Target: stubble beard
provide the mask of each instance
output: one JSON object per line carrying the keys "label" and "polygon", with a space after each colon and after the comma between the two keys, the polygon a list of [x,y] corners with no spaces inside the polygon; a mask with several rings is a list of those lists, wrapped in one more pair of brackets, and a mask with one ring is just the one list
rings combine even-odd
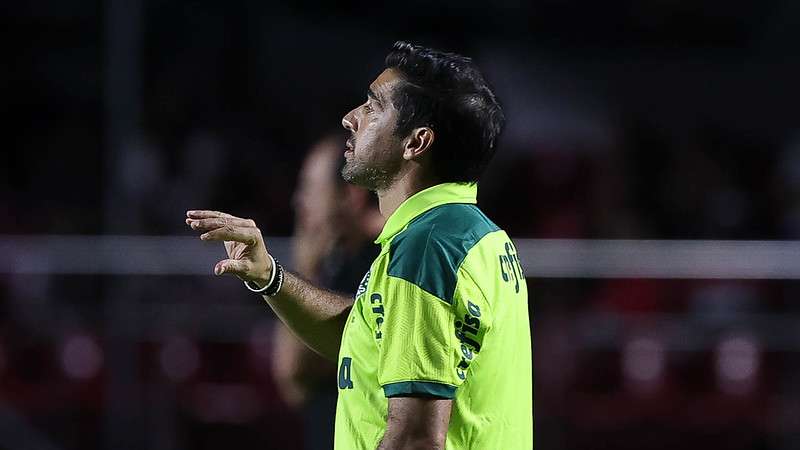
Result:
{"label": "stubble beard", "polygon": [[353,153],[349,159],[347,159],[341,171],[341,175],[346,182],[365,188],[372,191],[376,191],[385,189],[393,183],[396,171],[384,167],[380,167],[360,159]]}

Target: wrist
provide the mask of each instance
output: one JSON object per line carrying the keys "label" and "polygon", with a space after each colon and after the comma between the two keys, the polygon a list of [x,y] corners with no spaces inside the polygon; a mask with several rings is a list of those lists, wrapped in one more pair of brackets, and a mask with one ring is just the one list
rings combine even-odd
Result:
{"label": "wrist", "polygon": [[275,262],[274,258],[270,255],[268,255],[267,262],[267,267],[265,271],[262,276],[248,280],[253,287],[264,288],[268,286],[270,282],[274,281],[275,273]]}
{"label": "wrist", "polygon": [[281,288],[283,283],[283,271],[282,267],[272,256],[268,254],[270,265],[270,275],[269,279],[251,280],[243,281],[248,290],[261,295],[270,296],[277,295]]}

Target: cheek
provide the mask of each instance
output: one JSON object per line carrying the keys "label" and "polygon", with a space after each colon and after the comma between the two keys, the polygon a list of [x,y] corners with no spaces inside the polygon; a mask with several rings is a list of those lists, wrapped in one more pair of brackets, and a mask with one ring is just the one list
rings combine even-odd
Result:
{"label": "cheek", "polygon": [[376,145],[376,137],[373,129],[369,127],[366,127],[361,129],[359,134],[357,135],[354,150],[354,155],[360,159],[367,159],[374,153]]}
{"label": "cheek", "polygon": [[387,112],[376,112],[363,118],[362,126],[359,129],[356,138],[356,144],[354,157],[360,162],[372,165],[385,165],[393,158],[399,144],[393,133],[394,115]]}
{"label": "cheek", "polygon": [[388,124],[386,120],[376,120],[368,123],[364,129],[361,138],[365,147],[378,147],[373,150],[380,151],[385,150],[387,146],[392,144],[394,140],[393,133],[393,128]]}

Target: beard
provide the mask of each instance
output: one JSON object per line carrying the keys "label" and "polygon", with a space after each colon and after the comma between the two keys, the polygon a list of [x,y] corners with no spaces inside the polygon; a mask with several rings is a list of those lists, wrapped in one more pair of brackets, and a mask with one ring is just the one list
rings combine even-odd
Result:
{"label": "beard", "polygon": [[342,178],[347,182],[367,189],[372,191],[376,191],[384,189],[391,185],[397,175],[399,168],[397,163],[375,161],[367,160],[361,157],[359,153],[353,152],[342,168],[341,173]]}

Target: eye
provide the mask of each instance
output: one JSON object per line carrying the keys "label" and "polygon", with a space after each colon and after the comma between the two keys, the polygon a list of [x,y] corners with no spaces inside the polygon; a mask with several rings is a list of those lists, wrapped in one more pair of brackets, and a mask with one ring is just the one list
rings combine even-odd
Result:
{"label": "eye", "polygon": [[367,112],[372,112],[373,110],[372,106],[368,103],[365,103],[364,106],[364,110]]}

